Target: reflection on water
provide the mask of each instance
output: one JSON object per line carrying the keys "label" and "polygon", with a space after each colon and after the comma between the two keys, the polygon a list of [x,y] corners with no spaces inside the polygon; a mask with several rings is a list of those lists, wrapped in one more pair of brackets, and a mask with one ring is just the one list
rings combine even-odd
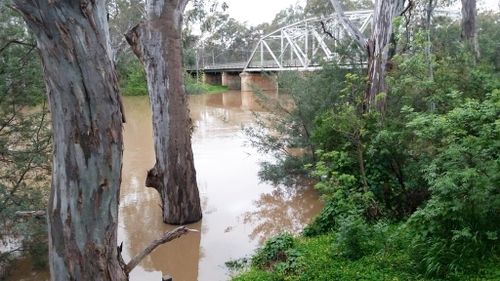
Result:
{"label": "reflection on water", "polygon": [[[204,216],[202,221],[188,226],[201,232],[192,233],[158,248],[130,273],[131,280],[139,281],[156,281],[161,280],[162,273],[172,275],[175,281],[216,281],[229,279],[224,265],[225,261],[249,255],[266,238],[281,231],[298,232],[321,207],[316,193],[310,189],[305,189],[299,192],[276,188],[259,182],[257,175],[259,158],[263,158],[251,147],[245,146],[245,138],[241,131],[242,125],[251,123],[253,119],[251,110],[262,110],[252,93],[229,92],[221,94],[194,96],[189,97],[191,115],[195,129],[193,136],[193,150]],[[175,228],[162,223],[159,197],[156,190],[144,187],[146,172],[154,163],[151,118],[148,99],[144,97],[127,97],[124,99],[127,122],[124,126],[125,145],[118,234],[119,243],[123,241],[123,256],[126,261],[143,249],[151,241],[157,238],[164,232]],[[41,280],[16,278],[12,280]]]}
{"label": "reflection on water", "polygon": [[260,243],[264,242],[267,238],[285,231],[293,233],[297,233],[301,231],[303,227],[314,215],[318,214],[323,205],[317,203],[318,196],[314,189],[308,188],[288,189],[279,187],[269,193],[265,193],[260,195],[259,199],[254,202],[254,209],[243,214],[243,222],[246,224],[251,224],[253,229],[250,234],[252,240],[257,239]]}

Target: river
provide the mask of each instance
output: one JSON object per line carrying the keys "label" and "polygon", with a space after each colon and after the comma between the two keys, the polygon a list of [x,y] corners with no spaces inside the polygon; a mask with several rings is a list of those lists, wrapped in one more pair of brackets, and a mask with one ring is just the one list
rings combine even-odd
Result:
{"label": "river", "polygon": [[[231,91],[226,93],[194,96],[189,96],[189,107],[195,129],[192,137],[195,164],[204,217],[202,221],[188,226],[198,231],[159,247],[129,274],[132,281],[160,281],[162,274],[169,274],[177,281],[222,281],[231,278],[224,264],[228,260],[249,256],[266,238],[283,231],[297,233],[321,210],[322,205],[316,192],[310,188],[296,190],[276,187],[260,182],[257,175],[259,163],[265,156],[258,153],[255,148],[248,145],[241,129],[243,125],[253,124],[252,111],[260,109],[253,94]],[[124,139],[125,145],[118,234],[119,243],[123,241],[123,257],[127,260],[164,232],[175,227],[162,223],[159,197],[156,190],[144,187],[146,172],[154,163],[151,116],[147,97],[125,97],[124,102],[127,121],[124,127]],[[22,262],[10,280],[15,281],[47,280],[47,272],[31,272],[28,262]]]}

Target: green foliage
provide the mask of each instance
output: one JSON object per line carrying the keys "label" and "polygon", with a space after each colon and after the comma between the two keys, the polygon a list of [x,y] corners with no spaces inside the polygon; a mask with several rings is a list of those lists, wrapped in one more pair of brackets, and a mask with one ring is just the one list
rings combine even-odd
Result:
{"label": "green foliage", "polygon": [[193,77],[188,74],[184,77],[185,81],[185,85],[186,93],[190,95],[195,95],[209,93],[220,93],[228,91],[228,87],[227,86],[215,85],[205,84],[198,81]]}
{"label": "green foliage", "polygon": [[278,98],[270,97],[263,93],[256,92],[261,104],[268,113],[262,114],[256,113],[256,125],[245,127],[245,132],[249,138],[250,143],[263,153],[271,155],[275,159],[263,163],[259,175],[262,180],[269,181],[277,184],[294,185],[297,181],[297,177],[303,177],[307,175],[303,165],[312,164],[316,158],[315,153],[316,149],[311,139],[317,114],[325,112],[331,107],[336,98],[334,94],[336,88],[340,87],[343,73],[337,67],[328,66],[316,73],[299,73],[289,72],[281,73],[278,78],[280,93]]}
{"label": "green foliage", "polygon": [[285,233],[271,238],[267,240],[264,246],[258,250],[252,259],[252,266],[263,269],[277,268],[281,268],[282,271],[284,266],[293,265],[293,264],[299,255],[293,248],[295,242],[293,236]]}
{"label": "green foliage", "polygon": [[231,280],[235,281],[277,281],[282,280],[275,273],[256,269],[252,269],[250,270],[244,274],[236,277]]}
{"label": "green foliage", "polygon": [[136,96],[147,95],[148,93],[146,74],[142,65],[137,59],[135,59],[128,62],[119,62],[117,67],[120,79],[120,84],[121,90],[123,95],[128,96]]}
{"label": "green foliage", "polygon": [[499,251],[499,238],[500,230],[497,223],[500,219],[500,195],[498,191],[500,179],[500,125],[498,121],[500,116],[500,90],[495,90],[482,101],[463,97],[458,92],[448,96],[452,103],[459,104],[454,109],[442,114],[422,112],[414,112],[410,109],[406,109],[409,118],[408,127],[414,130],[416,139],[414,147],[425,154],[431,160],[423,170],[426,179],[429,183],[432,196],[427,205],[412,216],[409,223],[416,234],[413,239],[413,253],[427,274],[442,275],[474,269],[484,259]]}
{"label": "green foliage", "polygon": [[47,109],[44,100],[45,88],[42,77],[40,61],[35,50],[35,42],[27,32],[23,20],[6,7],[0,6],[0,59],[0,225],[2,225],[0,233],[0,243],[4,243],[9,240],[20,246],[0,254],[0,266],[8,264],[18,252],[25,255],[31,255],[38,265],[42,266],[46,263],[47,249],[45,244],[47,232],[45,220],[31,219],[21,219],[16,216],[17,211],[42,210],[46,207],[50,183],[50,173],[51,165],[50,161],[51,143]]}
{"label": "green foliage", "polygon": [[362,257],[367,253],[369,246],[367,242],[369,238],[368,226],[361,217],[357,216],[350,216],[341,220],[339,224],[339,228],[337,236],[336,241],[337,250],[347,259],[356,260]]}
{"label": "green foliage", "polygon": [[[387,78],[389,91],[382,94],[386,100],[386,109],[381,112],[366,111],[363,104],[366,86],[365,77],[350,72],[341,79],[326,75],[323,85],[314,75],[304,75],[284,84],[301,93],[328,93],[324,107],[316,106],[299,93],[292,101],[298,111],[287,111],[298,115],[262,132],[271,132],[259,141],[269,144],[264,152],[280,151],[295,144],[300,148],[307,144],[311,157],[304,164],[305,172],[316,180],[315,186],[322,194],[326,201],[324,209],[303,232],[304,238],[298,238],[292,247],[302,254],[300,270],[284,273],[275,268],[252,267],[251,271],[270,270],[285,280],[498,280],[500,276],[498,269],[500,250],[500,195],[499,191],[500,175],[500,82],[496,60],[499,24],[497,13],[482,16],[485,28],[492,32],[480,36],[484,53],[483,62],[475,62],[468,50],[451,35],[459,34],[459,27],[441,19],[434,36],[433,54],[428,54],[426,34],[413,33],[411,49],[395,55],[391,62],[391,70]],[[300,127],[293,127],[294,122],[308,129],[308,137],[302,143],[295,140],[303,135]],[[285,167],[287,155],[276,153],[277,163]],[[336,87],[315,90],[317,85],[327,88],[328,83]],[[289,131],[279,131],[280,127],[295,128]],[[300,118],[300,112],[308,114],[307,118]],[[286,175],[286,171],[281,169],[279,176]]]}

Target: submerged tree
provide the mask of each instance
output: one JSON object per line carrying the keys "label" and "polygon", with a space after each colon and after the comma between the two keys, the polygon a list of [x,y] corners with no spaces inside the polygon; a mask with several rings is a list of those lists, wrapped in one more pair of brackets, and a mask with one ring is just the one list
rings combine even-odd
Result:
{"label": "submerged tree", "polygon": [[156,164],[148,173],[146,185],[157,189],[161,196],[164,222],[172,224],[183,224],[197,221],[202,218],[202,214],[191,145],[191,125],[187,107],[186,96],[183,82],[182,63],[182,26],[183,12],[189,0],[158,0],[146,2],[146,20],[140,23],[126,34],[127,40],[145,67],[148,83],[149,94],[153,113],[153,124]]}
{"label": "submerged tree", "polygon": [[111,58],[105,1],[90,1],[14,0],[14,9],[20,12],[34,35],[41,55],[52,119],[53,139],[53,157],[52,186],[47,213],[49,240],[49,262],[52,280],[128,280],[128,273],[138,264],[141,259],[159,245],[176,238],[188,231],[185,227],[167,233],[160,239],[156,240],[127,264],[122,260],[117,242],[118,207],[123,148],[122,125],[124,119],[115,71]]}

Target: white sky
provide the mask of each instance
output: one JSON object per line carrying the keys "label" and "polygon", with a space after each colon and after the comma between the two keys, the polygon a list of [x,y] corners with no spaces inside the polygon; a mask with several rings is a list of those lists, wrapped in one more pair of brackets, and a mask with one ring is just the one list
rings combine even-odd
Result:
{"label": "white sky", "polygon": [[228,11],[229,15],[241,22],[247,22],[251,25],[256,25],[265,22],[271,22],[276,14],[280,11],[292,5],[299,3],[303,6],[306,0],[223,0],[228,4],[229,8]]}
{"label": "white sky", "polygon": [[[271,22],[274,17],[279,11],[297,3],[304,5],[307,0],[224,0],[229,6],[228,13],[234,18],[241,22],[247,22],[251,25],[256,25],[265,22]],[[499,10],[500,0],[478,0],[478,7],[482,9],[486,8]]]}

